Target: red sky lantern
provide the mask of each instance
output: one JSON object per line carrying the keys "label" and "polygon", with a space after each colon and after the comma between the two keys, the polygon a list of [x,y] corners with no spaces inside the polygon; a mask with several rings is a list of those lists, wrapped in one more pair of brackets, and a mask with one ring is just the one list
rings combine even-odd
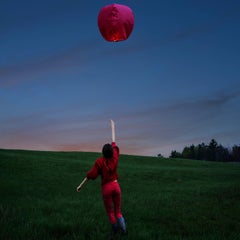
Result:
{"label": "red sky lantern", "polygon": [[100,11],[98,17],[98,24],[99,30],[105,40],[112,42],[122,41],[127,39],[130,35],[133,29],[134,23],[134,16],[132,10],[128,6],[117,4],[112,4],[110,5],[104,6]]}

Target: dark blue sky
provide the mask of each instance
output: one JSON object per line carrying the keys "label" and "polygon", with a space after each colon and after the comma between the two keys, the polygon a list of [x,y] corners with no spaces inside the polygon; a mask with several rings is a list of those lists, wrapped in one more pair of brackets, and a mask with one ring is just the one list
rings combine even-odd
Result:
{"label": "dark blue sky", "polygon": [[123,153],[142,155],[156,155],[160,153],[167,157],[173,149],[181,151],[184,146],[203,142],[207,143],[213,138],[225,146],[240,144],[239,110],[240,96],[240,2],[236,0],[210,0],[206,1],[178,0],[167,1],[139,0],[117,1],[116,3],[128,5],[134,12],[135,20],[134,30],[128,40],[116,43],[107,42],[101,37],[97,25],[98,12],[104,6],[115,2],[99,0],[65,0],[19,1],[1,1],[0,9],[0,148],[55,150],[100,151],[104,143],[111,141],[109,119],[114,119],[116,123],[116,139]]}

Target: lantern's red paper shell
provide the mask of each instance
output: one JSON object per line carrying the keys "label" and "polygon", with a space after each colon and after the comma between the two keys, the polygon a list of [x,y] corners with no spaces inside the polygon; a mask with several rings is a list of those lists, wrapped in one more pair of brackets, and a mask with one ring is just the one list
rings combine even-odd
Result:
{"label": "lantern's red paper shell", "polygon": [[132,11],[128,6],[117,4],[112,4],[104,7],[100,10],[98,17],[98,24],[99,30],[105,40],[113,42],[126,40],[130,35],[133,29],[134,23],[134,16]]}

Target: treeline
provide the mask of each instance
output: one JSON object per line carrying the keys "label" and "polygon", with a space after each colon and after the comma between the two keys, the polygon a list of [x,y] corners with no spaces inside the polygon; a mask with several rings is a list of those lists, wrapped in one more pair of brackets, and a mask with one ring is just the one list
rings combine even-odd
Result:
{"label": "treeline", "polygon": [[204,160],[209,161],[230,162],[240,162],[240,146],[235,145],[231,148],[227,148],[222,146],[222,145],[217,143],[216,139],[212,139],[209,144],[202,143],[197,145],[196,146],[192,144],[191,146],[184,147],[183,151],[182,152],[172,151],[170,157],[171,158],[183,158],[187,159]]}

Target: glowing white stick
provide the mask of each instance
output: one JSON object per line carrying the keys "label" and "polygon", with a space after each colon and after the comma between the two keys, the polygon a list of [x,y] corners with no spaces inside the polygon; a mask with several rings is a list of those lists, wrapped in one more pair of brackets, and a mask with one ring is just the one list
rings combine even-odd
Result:
{"label": "glowing white stick", "polygon": [[110,120],[111,124],[112,136],[112,142],[115,142],[115,124],[113,120]]}
{"label": "glowing white stick", "polygon": [[84,184],[88,181],[87,177],[85,177],[81,183],[77,188],[78,193],[79,192]]}

